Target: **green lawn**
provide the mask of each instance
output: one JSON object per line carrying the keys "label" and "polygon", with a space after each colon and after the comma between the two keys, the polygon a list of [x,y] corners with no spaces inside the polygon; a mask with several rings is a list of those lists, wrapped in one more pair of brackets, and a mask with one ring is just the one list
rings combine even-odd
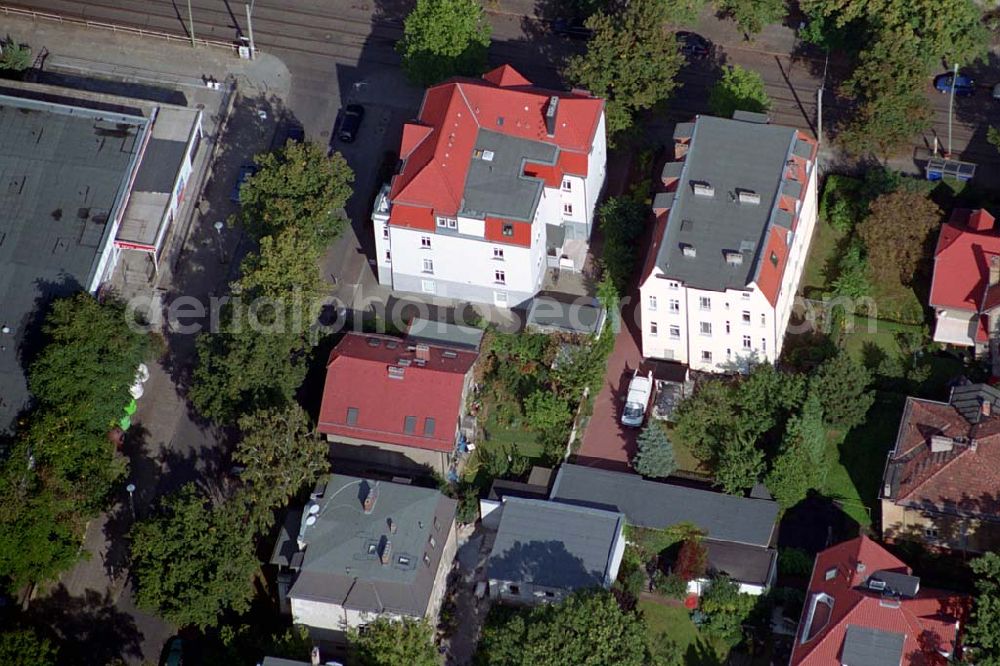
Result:
{"label": "green lawn", "polygon": [[828,291],[830,279],[835,276],[829,274],[833,269],[839,253],[840,246],[845,234],[835,229],[821,217],[817,222],[808,257],[801,282],[800,292],[808,298],[820,298],[823,292]]}
{"label": "green lawn", "polygon": [[701,635],[690,619],[689,612],[686,608],[669,606],[646,600],[640,600],[638,605],[646,620],[648,638],[652,647],[665,636],[680,646],[683,656],[683,663],[689,666],[718,666],[724,663],[728,650],[722,646],[720,657],[720,646],[716,645]]}
{"label": "green lawn", "polygon": [[670,435],[673,428],[673,424],[667,424],[667,431],[672,443],[678,470],[686,473],[704,477],[710,477],[712,473],[703,466],[700,460],[695,457],[687,446],[680,442],[673,439]]}

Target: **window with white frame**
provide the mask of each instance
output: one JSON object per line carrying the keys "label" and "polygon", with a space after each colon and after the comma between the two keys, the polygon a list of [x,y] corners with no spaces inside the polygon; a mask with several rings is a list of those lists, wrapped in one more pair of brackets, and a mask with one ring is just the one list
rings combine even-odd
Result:
{"label": "window with white frame", "polygon": [[501,270],[496,270],[494,274],[494,281],[498,284],[506,284],[505,271]]}
{"label": "window with white frame", "polygon": [[513,224],[502,224],[502,235],[507,237],[511,237],[514,235],[514,231]]}
{"label": "window with white frame", "polygon": [[436,293],[436,288],[435,281],[433,280],[422,279],[421,281],[422,291],[425,293]]}
{"label": "window with white frame", "polygon": [[766,314],[762,313],[760,316],[760,326],[765,328],[766,324]]}
{"label": "window with white frame", "polygon": [[504,248],[494,247],[493,250],[493,259],[495,260],[504,261]]}
{"label": "window with white frame", "polygon": [[437,217],[436,220],[437,226],[441,228],[456,229],[457,227],[457,219],[453,218],[441,217]]}
{"label": "window with white frame", "polygon": [[431,236],[421,236],[421,248],[426,249],[431,249]]}
{"label": "window with white frame", "polygon": [[725,331],[728,335],[731,331],[731,325],[730,321],[727,320],[725,323]]}
{"label": "window with white frame", "polygon": [[675,281],[668,281],[668,288],[672,290],[674,290],[679,289],[680,285],[679,282]]}
{"label": "window with white frame", "polygon": [[924,527],[924,535],[926,539],[936,540],[939,536],[939,532],[937,528],[932,526]]}
{"label": "window with white frame", "polygon": [[699,306],[701,310],[707,311],[711,310],[711,299],[708,297],[701,296],[703,297],[699,297]]}
{"label": "window with white frame", "polygon": [[563,214],[568,216],[572,216],[573,214],[573,208],[572,204],[567,203],[563,203]]}
{"label": "window with white frame", "polygon": [[657,297],[654,295],[650,295],[647,300],[648,306],[648,311],[657,311]]}
{"label": "window with white frame", "polygon": [[749,325],[751,322],[751,315],[749,311],[743,311],[742,314],[742,321],[745,325]]}
{"label": "window with white frame", "polygon": [[710,322],[700,322],[700,331],[701,335],[706,336],[711,336],[712,332],[712,326]]}
{"label": "window with white frame", "polygon": [[656,322],[650,322],[650,336],[655,337],[658,335],[658,323]]}
{"label": "window with white frame", "polygon": [[386,223],[386,225],[383,225],[383,238],[385,239],[389,239],[389,227]]}
{"label": "window with white frame", "polygon": [[701,358],[703,362],[708,363],[712,363],[712,355],[711,351],[703,350],[701,353]]}
{"label": "window with white frame", "polygon": [[766,340],[766,338],[761,338],[762,343],[761,348],[763,353],[766,353],[767,349]]}
{"label": "window with white frame", "polygon": [[433,259],[422,259],[422,271],[425,273],[433,274],[434,271],[433,266]]}
{"label": "window with white frame", "polygon": [[563,178],[561,189],[568,192],[572,190],[572,184],[571,180]]}
{"label": "window with white frame", "polygon": [[742,299],[747,300],[750,298],[750,293],[748,292],[742,292]]}
{"label": "window with white frame", "polygon": [[386,249],[385,256],[385,262],[387,263],[391,263],[391,251],[387,250]]}
{"label": "window with white frame", "polygon": [[670,338],[675,339],[680,339],[680,327],[672,324],[669,328],[669,334]]}
{"label": "window with white frame", "polygon": [[752,343],[750,335],[744,335],[742,339],[742,343],[743,349],[747,350],[752,349]]}
{"label": "window with white frame", "polygon": [[673,313],[679,313],[680,309],[679,299],[669,299],[669,311]]}

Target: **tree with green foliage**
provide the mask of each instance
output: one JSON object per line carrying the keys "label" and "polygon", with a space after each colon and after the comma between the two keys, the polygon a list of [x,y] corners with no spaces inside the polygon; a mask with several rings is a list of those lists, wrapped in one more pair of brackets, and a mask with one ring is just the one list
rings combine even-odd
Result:
{"label": "tree with green foliage", "polygon": [[380,617],[358,629],[351,629],[348,634],[348,648],[350,656],[350,663],[355,666],[439,666],[441,661],[433,642],[433,628],[424,620],[404,618],[398,620]]}
{"label": "tree with green foliage", "polygon": [[622,610],[612,594],[603,590],[584,590],[574,594],[557,604],[547,604],[525,609],[512,609],[498,606],[491,611],[484,626],[475,662],[483,666],[602,666],[609,664],[620,666],[646,666],[648,662],[644,621],[639,612]]}
{"label": "tree with green foliage", "polygon": [[723,447],[719,450],[714,475],[716,483],[728,494],[740,495],[754,487],[759,481],[765,469],[765,459],[764,452],[756,446],[754,440],[745,435],[734,437],[726,441]]}
{"label": "tree with green foliage", "polygon": [[637,452],[633,459],[632,464],[637,473],[647,477],[662,478],[668,477],[676,471],[677,463],[672,443],[670,442],[665,428],[658,421],[651,421],[642,430],[637,440]]}
{"label": "tree with green foliage", "polygon": [[573,416],[569,403],[564,399],[549,391],[539,389],[528,396],[524,402],[525,416],[532,430],[539,435],[539,439],[549,456],[561,456],[568,439]]}
{"label": "tree with green foliage", "polygon": [[697,21],[706,4],[706,0],[658,0],[665,4],[669,23],[676,26],[694,25]]}
{"label": "tree with green foliage", "polygon": [[913,284],[921,261],[925,258],[928,241],[932,233],[937,230],[943,219],[943,212],[931,198],[922,193],[901,189],[878,197],[870,205],[869,215],[858,227],[858,235],[864,241],[871,272],[875,279],[881,281],[896,281],[905,285]]}
{"label": "tree with green foliage", "polygon": [[345,221],[342,210],[351,193],[354,174],[341,154],[336,152],[329,156],[317,144],[291,142],[279,150],[260,154],[254,158],[258,171],[244,182],[240,190],[240,205],[239,220],[250,235],[257,240],[277,234],[288,227],[296,227],[300,230],[302,240],[313,245],[321,252],[342,232]]}
{"label": "tree with green foliage", "polygon": [[749,41],[766,26],[783,20],[787,13],[786,0],[716,0],[716,6],[720,14],[734,20],[744,34],[745,39]]}
{"label": "tree with green foliage", "polygon": [[684,61],[676,43],[665,31],[664,25],[669,20],[667,4],[662,2],[630,2],[619,12],[612,13],[598,12],[589,18],[586,24],[594,33],[584,54],[574,56],[569,59],[564,75],[572,85],[586,89],[606,100],[606,126],[608,135],[612,137],[631,127],[636,112],[651,108],[657,103],[667,98],[677,86],[676,76]]}
{"label": "tree with green foliage", "polygon": [[702,628],[732,646],[738,643],[742,636],[741,628],[752,612],[757,600],[754,596],[741,593],[738,584],[726,575],[715,576],[701,596],[700,609],[706,616],[706,621]]}
{"label": "tree with green foliage", "polygon": [[844,429],[850,429],[864,422],[875,398],[874,391],[870,390],[872,379],[871,373],[860,363],[852,358],[847,352],[842,351],[819,366],[810,383],[810,391],[815,394],[820,404],[823,416],[826,422]]}
{"label": "tree with green foliage", "polygon": [[254,590],[253,581],[259,569],[253,542],[253,531],[245,528],[240,513],[227,505],[215,507],[193,484],[188,484],[179,491],[163,498],[157,513],[136,523],[131,532],[132,574],[136,582],[136,602],[139,607],[157,614],[179,626],[195,625],[202,629],[216,625],[221,614],[229,610],[244,612],[249,609]]}
{"label": "tree with green foliage", "polygon": [[306,336],[295,330],[286,319],[288,315],[280,301],[258,309],[257,304],[241,302],[233,305],[225,317],[220,332],[199,334],[196,343],[198,359],[188,397],[201,415],[221,423],[231,423],[241,415],[259,409],[283,408],[293,400],[295,392],[305,378],[308,367],[310,346]]}
{"label": "tree with green foliage", "polygon": [[637,241],[643,235],[648,209],[644,204],[628,197],[612,197],[605,201],[597,211],[599,222],[604,238],[604,244],[601,259],[604,277],[610,281],[620,294],[626,292],[631,281],[638,257]]}
{"label": "tree with green foliage", "polygon": [[43,327],[44,346],[28,371],[28,384],[37,404],[43,409],[57,409],[80,429],[88,432],[105,434],[124,414],[123,410],[132,400],[129,390],[135,381],[138,365],[149,358],[151,351],[151,338],[130,325],[126,304],[112,298],[97,300],[86,292],[53,301]]}
{"label": "tree with green foliage", "polygon": [[482,5],[476,0],[417,0],[416,5],[404,21],[404,38],[397,43],[396,50],[401,56],[403,70],[411,81],[420,86],[428,86],[454,76],[478,76],[484,72],[487,64],[487,53],[490,43],[491,27],[485,16]]}
{"label": "tree with green foliage", "polygon": [[976,593],[971,622],[967,626],[966,645],[973,648],[972,657],[975,663],[985,666],[1000,666],[1000,554],[989,552],[971,562],[971,567],[976,577],[975,583]]}
{"label": "tree with green foliage", "polygon": [[831,284],[833,294],[840,297],[859,299],[870,295],[872,291],[872,286],[869,276],[869,265],[865,253],[864,243],[856,237],[850,240],[847,248],[837,262],[837,275]]}
{"label": "tree with green foliage", "polygon": [[762,76],[757,71],[746,69],[738,65],[732,65],[724,69],[720,80],[714,84],[710,92],[709,105],[712,114],[720,117],[731,118],[736,110],[762,113],[767,112],[771,107],[771,101],[766,92]]}
{"label": "tree with green foliage", "polygon": [[307,414],[297,403],[293,402],[281,409],[261,410],[240,418],[238,422],[243,436],[233,455],[234,460],[245,468],[240,476],[245,485],[244,498],[247,502],[253,524],[261,531],[273,525],[274,510],[284,507],[303,487],[312,484],[329,469],[329,446],[313,429]]}
{"label": "tree with green foliage", "polygon": [[819,489],[824,481],[826,432],[820,400],[816,393],[811,393],[801,412],[789,418],[780,449],[766,478],[766,486],[781,507],[787,509],[797,504],[807,496],[809,489]]}
{"label": "tree with green foliage", "polygon": [[722,441],[737,430],[740,416],[740,407],[737,402],[735,392],[725,379],[710,379],[698,384],[693,394],[687,397],[678,404],[674,413],[673,439],[683,444],[698,459],[705,462],[712,462]]}
{"label": "tree with green foliage", "polygon": [[57,646],[47,639],[42,637],[33,629],[6,628],[0,632],[0,662],[6,666],[42,666],[59,663]]}
{"label": "tree with green foliage", "polygon": [[1000,128],[993,126],[989,126],[987,129],[987,139],[988,143],[995,147],[1000,152]]}
{"label": "tree with green foliage", "polygon": [[8,34],[5,39],[0,40],[0,71],[22,72],[32,66],[31,49],[27,44],[19,44]]}
{"label": "tree with green foliage", "polygon": [[[241,266],[241,276],[234,285],[234,289],[243,299],[266,298],[291,306],[296,298],[305,312],[309,312],[326,290],[326,285],[319,274],[319,262],[323,252],[300,227],[289,227],[272,236],[266,236],[261,239],[258,252],[248,254]],[[304,326],[312,322],[303,321]]]}

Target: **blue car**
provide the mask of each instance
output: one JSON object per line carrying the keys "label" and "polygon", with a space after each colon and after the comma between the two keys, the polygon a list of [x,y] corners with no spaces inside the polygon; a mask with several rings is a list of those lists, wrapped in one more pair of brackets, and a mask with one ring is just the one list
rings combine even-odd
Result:
{"label": "blue car", "polygon": [[230,198],[233,203],[240,203],[240,190],[244,182],[257,173],[258,169],[257,165],[253,164],[245,164],[240,167],[239,175],[234,185],[234,188]]}
{"label": "blue car", "polygon": [[934,86],[937,91],[943,94],[947,94],[951,92],[954,77],[954,91],[956,96],[970,96],[974,94],[975,90],[975,81],[969,76],[962,74],[958,74],[957,78],[951,73],[946,73],[937,76],[934,80]]}

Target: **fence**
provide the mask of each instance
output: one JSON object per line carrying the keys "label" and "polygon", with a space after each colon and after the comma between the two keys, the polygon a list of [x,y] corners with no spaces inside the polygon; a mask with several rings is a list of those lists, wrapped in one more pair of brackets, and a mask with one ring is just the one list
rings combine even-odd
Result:
{"label": "fence", "polygon": [[[193,43],[190,37],[136,27],[126,26],[80,18],[66,17],[55,14],[33,10],[0,5],[0,15],[7,16],[18,16],[35,20],[41,20],[106,30],[116,33],[129,34],[144,37],[150,37],[188,44]],[[234,42],[229,42],[195,37],[193,44],[215,48],[222,48],[236,52],[238,45]]]}

